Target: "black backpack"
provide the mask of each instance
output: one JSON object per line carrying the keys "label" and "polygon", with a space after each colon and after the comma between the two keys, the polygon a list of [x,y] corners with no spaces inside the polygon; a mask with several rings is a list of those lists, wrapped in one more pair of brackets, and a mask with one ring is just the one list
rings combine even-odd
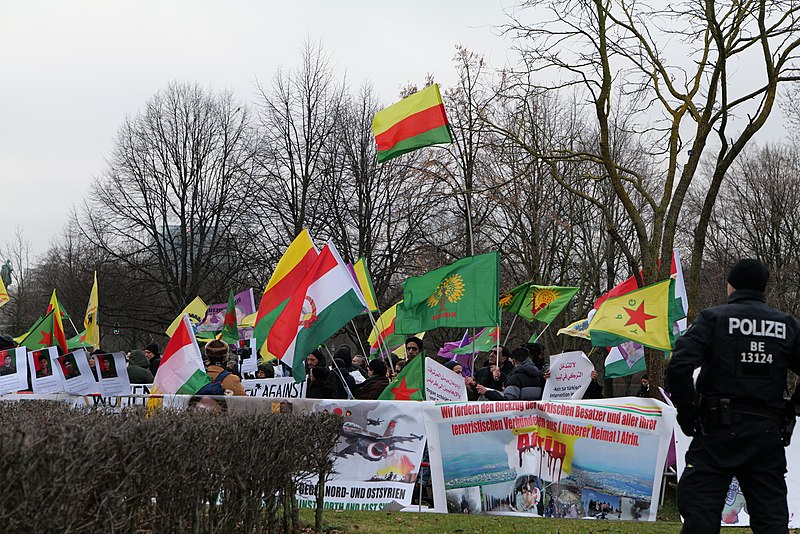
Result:
{"label": "black backpack", "polygon": [[201,389],[197,391],[196,395],[201,395],[222,396],[225,394],[225,390],[221,382],[231,373],[226,370],[222,370],[211,383],[204,385]]}

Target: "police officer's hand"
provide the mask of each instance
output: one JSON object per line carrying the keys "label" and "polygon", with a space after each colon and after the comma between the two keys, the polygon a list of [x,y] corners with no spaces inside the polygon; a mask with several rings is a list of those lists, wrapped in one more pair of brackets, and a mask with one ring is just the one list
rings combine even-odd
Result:
{"label": "police officer's hand", "polygon": [[684,434],[690,437],[695,436],[700,434],[697,413],[695,409],[686,408],[678,411],[677,416],[677,421]]}

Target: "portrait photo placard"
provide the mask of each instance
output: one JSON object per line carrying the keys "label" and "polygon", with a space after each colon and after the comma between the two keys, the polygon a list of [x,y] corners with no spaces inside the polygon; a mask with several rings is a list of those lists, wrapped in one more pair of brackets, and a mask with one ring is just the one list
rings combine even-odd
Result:
{"label": "portrait photo placard", "polygon": [[0,394],[10,393],[26,389],[27,387],[27,359],[26,354],[28,350],[24,347],[20,347],[0,350]]}

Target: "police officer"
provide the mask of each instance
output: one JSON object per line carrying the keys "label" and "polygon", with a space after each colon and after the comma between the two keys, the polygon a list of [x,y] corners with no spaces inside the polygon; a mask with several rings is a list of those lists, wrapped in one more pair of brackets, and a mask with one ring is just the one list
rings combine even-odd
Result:
{"label": "police officer", "polygon": [[[788,531],[787,489],[785,480],[786,462],[781,432],[785,404],[783,398],[788,368],[800,373],[800,323],[791,316],[766,305],[764,293],[769,273],[760,260],[743,259],[734,266],[728,277],[728,304],[702,310],[684,336],[679,338],[666,372],[667,387],[678,410],[678,423],[686,435],[694,436],[686,456],[686,465],[678,486],[678,508],[684,519],[683,531],[694,533],[719,532],[722,512],[727,490],[733,476],[737,477],[746,500],[753,532],[775,533]],[[698,365],[701,369],[695,387],[692,376]]]}

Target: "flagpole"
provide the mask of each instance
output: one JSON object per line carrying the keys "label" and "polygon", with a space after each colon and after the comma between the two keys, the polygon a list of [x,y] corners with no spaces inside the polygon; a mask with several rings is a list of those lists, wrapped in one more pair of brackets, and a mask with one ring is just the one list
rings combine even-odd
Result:
{"label": "flagpole", "polygon": [[368,314],[373,328],[377,334],[377,338],[379,346],[380,355],[382,359],[390,361],[388,365],[390,376],[394,376],[394,370],[391,364],[391,354],[380,331],[377,326],[376,322],[370,311]]}
{"label": "flagpole", "polygon": [[74,331],[75,329],[75,334],[78,335],[80,334],[76,327],[75,326],[73,321],[72,320],[71,316],[70,315],[69,320],[70,322],[73,327]]}
{"label": "flagpole", "polygon": [[354,397],[344,378],[341,370],[336,363],[335,359],[329,348],[328,348],[326,344],[322,344],[330,357],[334,367],[335,367],[338,372],[337,374],[340,381],[343,385],[346,391],[348,396],[348,400],[353,400]]}
{"label": "flagpole", "polygon": [[[510,326],[505,339],[503,343],[504,345],[507,344],[512,330],[514,326],[518,316],[517,314],[516,315],[515,313]],[[498,337],[498,345],[499,343],[499,335]]]}
{"label": "flagpole", "polygon": [[540,338],[549,327],[551,323],[548,323],[546,327],[539,333],[534,341],[534,343],[538,342],[538,341]]}
{"label": "flagpole", "polygon": [[[357,338],[359,344],[360,352],[364,352],[364,346],[357,329],[355,324],[353,320],[351,318],[350,322],[353,329]],[[367,313],[371,315],[371,312],[367,311],[369,312]]]}

